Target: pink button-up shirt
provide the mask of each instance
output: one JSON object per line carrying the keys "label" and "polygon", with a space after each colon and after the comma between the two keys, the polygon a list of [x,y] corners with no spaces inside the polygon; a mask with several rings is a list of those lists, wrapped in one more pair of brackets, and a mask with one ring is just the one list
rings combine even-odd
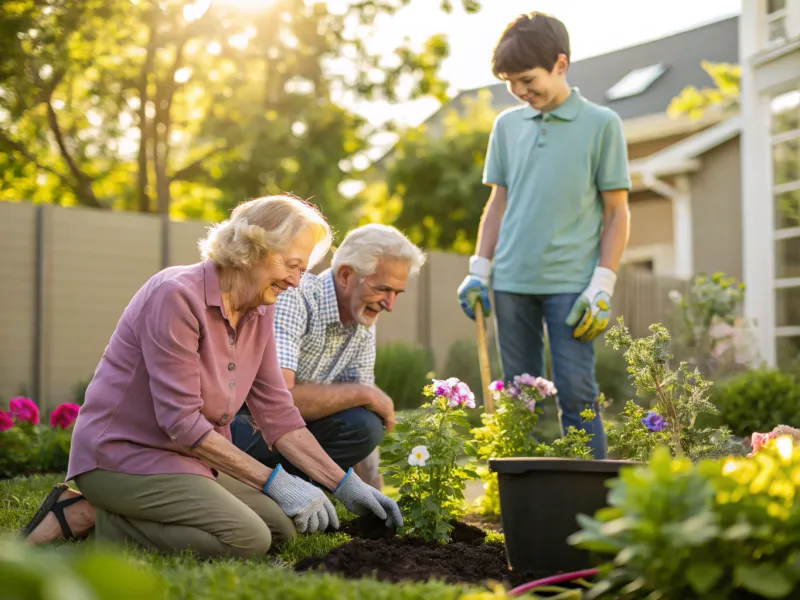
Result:
{"label": "pink button-up shirt", "polygon": [[130,474],[195,474],[214,477],[209,467],[185,451],[214,429],[230,441],[230,421],[245,402],[269,445],[287,433],[306,426],[287,389],[279,367],[273,330],[274,305],[246,312],[235,331],[228,322],[222,305],[218,269],[211,260],[188,266],[173,267],[157,273],[144,284],[125,309],[89,385],[73,431],[67,480],[96,468]]}

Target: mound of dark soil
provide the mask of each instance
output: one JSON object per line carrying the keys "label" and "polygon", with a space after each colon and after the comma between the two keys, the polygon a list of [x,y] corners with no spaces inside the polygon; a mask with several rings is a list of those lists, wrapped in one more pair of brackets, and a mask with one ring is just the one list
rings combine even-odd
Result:
{"label": "mound of dark soil", "polygon": [[414,537],[399,537],[382,522],[372,517],[360,517],[352,521],[342,524],[340,531],[350,534],[354,539],[332,550],[325,556],[304,558],[294,565],[296,571],[319,570],[349,578],[374,577],[379,580],[392,582],[437,580],[449,583],[475,584],[480,585],[490,581],[501,582],[512,587],[536,579],[535,574],[515,573],[509,569],[503,545],[496,542],[484,543],[485,532],[476,527],[458,522],[451,533],[452,541],[446,544],[425,541]]}

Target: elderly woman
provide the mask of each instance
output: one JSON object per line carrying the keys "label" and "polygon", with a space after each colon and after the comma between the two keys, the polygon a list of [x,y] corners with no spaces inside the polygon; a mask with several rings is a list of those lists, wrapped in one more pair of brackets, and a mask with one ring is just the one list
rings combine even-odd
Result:
{"label": "elderly woman", "polygon": [[71,537],[63,510],[84,498],[92,505],[84,508],[83,521],[96,520],[95,535],[99,540],[132,541],[146,548],[163,551],[193,550],[203,557],[262,555],[275,542],[300,533],[339,527],[333,504],[318,486],[290,474],[279,464],[272,470],[232,445],[229,424],[245,402],[268,444],[356,514],[374,513],[389,526],[403,524],[397,504],[360,480],[353,471],[343,472],[309,433],[280,372],[273,333],[274,305],[280,292],[298,284],[301,273],[324,257],[331,244],[330,228],[314,207],[292,197],[276,196],[251,200],[235,208],[230,219],[216,226],[201,243],[203,261],[193,265],[168,268],[151,277],[134,296],[121,317],[90,384],[73,433],[67,480],[74,479],[83,496],[57,485],[26,530],[30,535],[50,511]]}

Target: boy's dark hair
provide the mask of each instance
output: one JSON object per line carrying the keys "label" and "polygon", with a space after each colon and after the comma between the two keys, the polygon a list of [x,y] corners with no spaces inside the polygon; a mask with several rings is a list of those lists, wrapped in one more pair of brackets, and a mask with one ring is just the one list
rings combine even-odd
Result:
{"label": "boy's dark hair", "polygon": [[499,78],[501,74],[518,73],[540,67],[551,73],[559,54],[564,54],[569,64],[570,56],[570,43],[568,31],[563,23],[552,15],[536,11],[519,16],[506,26],[493,50],[492,61],[492,73]]}

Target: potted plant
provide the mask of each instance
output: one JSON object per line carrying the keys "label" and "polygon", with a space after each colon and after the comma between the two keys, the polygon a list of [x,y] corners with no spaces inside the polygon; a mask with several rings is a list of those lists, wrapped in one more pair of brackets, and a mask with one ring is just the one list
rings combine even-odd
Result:
{"label": "potted plant", "polygon": [[[489,458],[489,469],[497,475],[502,520],[509,560],[513,568],[544,574],[583,570],[595,566],[600,562],[590,554],[591,550],[570,545],[566,539],[578,530],[578,514],[595,514],[606,505],[609,483],[618,477],[621,469],[645,462],[656,446],[665,444],[674,456],[695,459],[741,453],[742,448],[733,441],[727,429],[701,429],[694,426],[698,414],[717,412],[706,398],[708,385],[697,370],[690,372],[685,362],[675,370],[670,369],[669,332],[659,324],[650,326],[651,336],[633,340],[624,324],[623,318],[618,318],[618,325],[607,332],[605,341],[619,351],[621,347],[638,396],[653,399],[652,409],[646,409],[631,400],[626,405],[620,424],[608,429],[609,460],[588,460],[588,456],[566,457],[555,454]],[[542,397],[541,386],[522,386],[519,378],[506,390],[498,390],[500,405],[513,407],[515,395],[522,396],[524,402]],[[584,418],[594,417],[590,409]]]}

